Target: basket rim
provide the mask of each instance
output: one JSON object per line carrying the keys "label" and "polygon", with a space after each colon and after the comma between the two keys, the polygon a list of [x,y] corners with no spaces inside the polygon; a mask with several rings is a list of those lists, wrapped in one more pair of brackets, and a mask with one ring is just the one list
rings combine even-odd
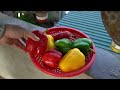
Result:
{"label": "basket rim", "polygon": [[[58,77],[64,77],[62,78],[67,77],[73,77],[81,74],[82,73],[83,73],[89,69],[92,65],[96,59],[96,54],[97,53],[93,54],[92,58],[88,64],[86,65],[84,66],[86,67],[81,68],[83,69],[77,70],[72,72],[64,73],[64,75],[62,74],[58,74],[52,73],[47,71],[42,68],[40,68],[38,64],[34,62],[34,60],[30,54],[29,53],[31,60],[36,67],[43,72],[49,75],[55,76]],[[92,40],[89,36],[77,29],[69,27],[63,26],[56,26],[58,27],[54,27],[48,28],[48,30],[60,28],[65,28],[75,30],[77,32],[82,34],[86,37]],[[96,48],[94,42],[93,44],[93,48],[96,53]]]}

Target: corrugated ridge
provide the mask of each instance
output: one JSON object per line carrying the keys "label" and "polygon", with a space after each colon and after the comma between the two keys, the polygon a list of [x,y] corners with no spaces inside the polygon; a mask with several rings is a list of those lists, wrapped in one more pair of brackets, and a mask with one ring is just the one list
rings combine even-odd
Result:
{"label": "corrugated ridge", "polygon": [[89,36],[93,41],[95,44],[95,46],[101,48],[111,51],[110,45],[111,41],[111,39],[109,35],[105,29],[105,28],[102,21],[100,11],[72,11],[70,12],[61,19],[56,25],[57,26],[66,26],[70,27],[75,28],[83,32]]}

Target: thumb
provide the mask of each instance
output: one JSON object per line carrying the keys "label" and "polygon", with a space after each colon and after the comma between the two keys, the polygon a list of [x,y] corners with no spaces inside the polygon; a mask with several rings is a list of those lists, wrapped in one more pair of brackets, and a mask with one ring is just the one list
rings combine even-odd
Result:
{"label": "thumb", "polygon": [[27,32],[25,36],[26,36],[34,40],[35,41],[39,41],[40,40],[35,34],[31,32]]}

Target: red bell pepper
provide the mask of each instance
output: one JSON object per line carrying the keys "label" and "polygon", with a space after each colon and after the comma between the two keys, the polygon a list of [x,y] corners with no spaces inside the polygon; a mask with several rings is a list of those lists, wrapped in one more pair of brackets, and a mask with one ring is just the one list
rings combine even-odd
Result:
{"label": "red bell pepper", "polygon": [[64,38],[68,38],[69,40],[71,33],[68,31],[63,31],[65,32],[60,32],[56,34],[54,34],[52,35],[54,39],[54,40],[58,40]]}
{"label": "red bell pepper", "polygon": [[60,60],[62,59],[62,53],[56,50],[50,50],[48,51],[44,54],[42,58],[42,62],[46,65],[52,68],[57,68]]}
{"label": "red bell pepper", "polygon": [[35,50],[37,45],[36,46],[36,41],[34,41],[30,38],[28,37],[27,41],[26,42],[26,52],[27,50],[30,54],[31,53]]}
{"label": "red bell pepper", "polygon": [[50,49],[45,52],[47,53],[56,53],[60,55],[62,58],[62,53],[61,52],[56,50],[57,49]]}
{"label": "red bell pepper", "polygon": [[37,36],[37,38],[38,36],[40,40],[38,41],[34,41],[31,39],[29,37],[26,43],[26,50],[30,53],[31,53],[35,56],[43,56],[44,52],[46,51],[47,43],[47,38],[44,32],[42,32],[37,30],[32,32]]}

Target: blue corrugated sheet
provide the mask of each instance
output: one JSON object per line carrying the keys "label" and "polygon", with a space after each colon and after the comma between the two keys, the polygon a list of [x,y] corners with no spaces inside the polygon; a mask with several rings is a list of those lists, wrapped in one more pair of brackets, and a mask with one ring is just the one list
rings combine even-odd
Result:
{"label": "blue corrugated sheet", "polygon": [[95,44],[95,46],[101,48],[111,51],[110,45],[111,41],[111,39],[104,26],[102,21],[100,11],[71,11],[63,17],[56,25],[57,26],[65,26],[75,28],[81,31],[86,34],[92,39]]}

